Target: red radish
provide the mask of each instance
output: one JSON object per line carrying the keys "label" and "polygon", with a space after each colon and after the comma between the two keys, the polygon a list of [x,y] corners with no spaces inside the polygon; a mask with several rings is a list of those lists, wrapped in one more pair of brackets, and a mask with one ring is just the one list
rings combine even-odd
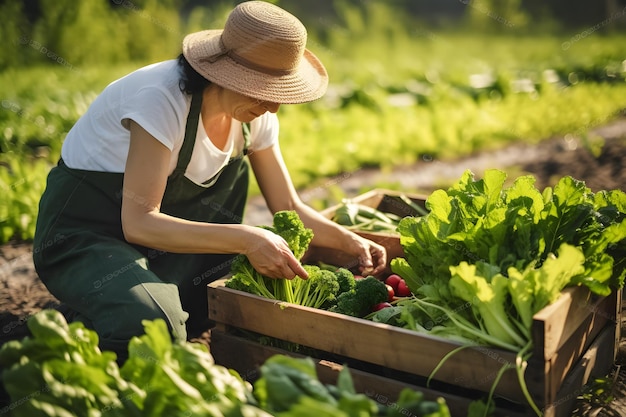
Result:
{"label": "red radish", "polygon": [[388,302],[382,302],[384,303],[375,304],[377,305],[373,306],[372,311],[377,311],[381,310],[385,308],[392,307],[392,305]]}
{"label": "red radish", "polygon": [[393,301],[393,300],[395,296],[395,292],[393,288],[389,285],[385,284],[388,292],[388,302]]}
{"label": "red radish", "polygon": [[402,279],[399,275],[395,274],[391,274],[386,278],[385,283],[389,285],[397,292],[398,285]]}
{"label": "red radish", "polygon": [[404,280],[402,279],[398,284],[396,295],[399,297],[408,297],[412,294],[409,288]]}

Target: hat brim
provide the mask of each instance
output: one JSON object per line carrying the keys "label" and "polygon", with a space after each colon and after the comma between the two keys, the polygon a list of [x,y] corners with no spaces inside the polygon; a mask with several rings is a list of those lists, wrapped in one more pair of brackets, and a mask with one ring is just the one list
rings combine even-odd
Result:
{"label": "hat brim", "polygon": [[247,96],[266,101],[282,104],[293,104],[309,102],[320,98],[325,94],[328,84],[328,75],[322,63],[313,53],[306,49],[295,71],[286,75],[271,75],[248,68],[225,55],[211,63],[205,59],[221,52],[220,45],[220,36],[224,30],[205,30],[187,35],[183,41],[183,54],[191,66],[200,74],[213,83]]}

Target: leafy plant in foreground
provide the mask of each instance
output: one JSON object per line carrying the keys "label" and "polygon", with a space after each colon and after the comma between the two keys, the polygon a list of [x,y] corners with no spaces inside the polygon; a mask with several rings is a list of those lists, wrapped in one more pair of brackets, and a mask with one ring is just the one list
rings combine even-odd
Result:
{"label": "leafy plant in foreground", "polygon": [[6,343],[0,350],[0,364],[3,368],[2,379],[11,398],[10,417],[70,417],[74,416],[107,417],[197,416],[202,417],[260,417],[281,416],[350,417],[401,416],[407,412],[434,417],[451,417],[444,398],[427,401],[421,392],[405,389],[394,404],[379,404],[365,395],[356,392],[347,366],[341,369],[336,384],[324,384],[318,378],[312,358],[294,358],[282,355],[274,355],[261,366],[261,378],[253,385],[243,380],[237,372],[216,364],[205,345],[186,342],[173,342],[164,320],[144,321],[145,334],[132,339],[129,345],[129,359],[122,367],[118,367],[115,353],[99,350],[97,334],[77,322],[69,324],[57,310],[44,310],[27,320],[32,336]]}
{"label": "leafy plant in foreground", "polygon": [[348,367],[343,367],[339,373],[336,385],[323,384],[318,379],[314,361],[310,358],[294,358],[281,355],[276,355],[269,358],[261,367],[261,378],[254,383],[254,393],[261,407],[279,417],[358,417],[379,416],[396,417],[407,415],[438,417],[450,417],[450,412],[444,399],[426,400],[423,393],[406,388],[402,390],[397,400],[391,404],[379,404],[365,395],[356,392]]}
{"label": "leafy plant in foreground", "polygon": [[133,417],[162,415],[173,416],[240,416],[270,417],[267,413],[256,407],[251,393],[252,387],[235,372],[215,364],[205,345],[172,341],[164,320],[144,321],[145,335],[133,338],[129,345],[129,359],[122,367],[118,367],[115,353],[99,350],[97,334],[79,322],[68,324],[57,310],[45,310],[28,319],[28,325],[33,337],[8,342],[0,348],[0,365],[5,369],[2,374],[3,382],[15,405],[11,411],[11,417],[95,416]]}
{"label": "leafy plant in foreground", "polygon": [[[434,191],[425,203],[430,212],[424,217],[403,218],[398,228],[405,257],[392,260],[392,270],[405,279],[415,297],[398,303],[395,311],[382,313],[372,318],[379,322],[384,314],[389,323],[462,341],[468,345],[489,345],[517,352],[518,360],[515,367],[524,390],[523,374],[532,344],[530,330],[533,315],[557,299],[565,286],[584,285],[597,295],[608,295],[613,289],[622,287],[626,273],[623,257],[618,256],[626,251],[626,194],[618,190],[593,193],[582,182],[565,176],[555,186],[540,192],[535,188],[533,176],[521,176],[508,188],[504,188],[505,174],[497,170],[487,170],[482,180],[474,180],[472,172],[466,171],[458,182],[445,191]],[[438,323],[429,329],[424,323]],[[527,392],[528,401],[534,406]]]}

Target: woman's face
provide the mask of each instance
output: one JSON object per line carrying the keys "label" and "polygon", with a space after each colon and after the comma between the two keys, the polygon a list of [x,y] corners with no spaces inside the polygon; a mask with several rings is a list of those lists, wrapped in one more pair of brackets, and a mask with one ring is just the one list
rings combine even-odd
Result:
{"label": "woman's face", "polygon": [[222,98],[222,105],[226,113],[235,119],[243,123],[249,122],[260,116],[268,111],[274,113],[278,111],[280,104],[271,102],[263,101],[240,94],[224,88]]}

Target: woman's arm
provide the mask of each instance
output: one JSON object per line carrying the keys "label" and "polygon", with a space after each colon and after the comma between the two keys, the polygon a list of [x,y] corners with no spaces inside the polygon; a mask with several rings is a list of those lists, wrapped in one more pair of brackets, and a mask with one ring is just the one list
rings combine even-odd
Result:
{"label": "woman's arm", "polygon": [[382,271],[386,265],[386,251],[382,246],[363,238],[328,219],[301,201],[294,187],[283,160],[278,143],[269,148],[251,153],[249,159],[261,191],[271,212],[274,213],[281,210],[296,210],[306,227],[310,228],[314,231],[313,245],[336,249],[348,252],[358,258],[364,273],[376,274]]}
{"label": "woman's arm", "polygon": [[159,212],[167,181],[169,162],[171,154],[169,150],[135,122],[130,122],[130,145],[124,178],[121,218],[124,235],[128,242],[175,253],[241,253],[246,255],[257,270],[265,275],[272,277],[292,278],[296,275],[306,277],[306,273],[291,252],[283,239],[271,232],[257,227],[235,224],[218,224],[190,221]]}

